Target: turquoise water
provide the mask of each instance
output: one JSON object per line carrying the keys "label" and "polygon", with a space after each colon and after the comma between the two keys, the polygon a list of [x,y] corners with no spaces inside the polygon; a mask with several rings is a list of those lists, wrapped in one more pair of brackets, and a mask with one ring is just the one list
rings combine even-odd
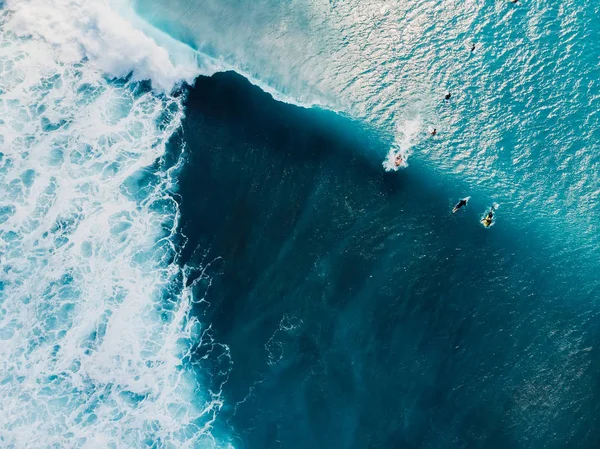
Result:
{"label": "turquoise water", "polygon": [[[596,417],[599,411],[598,316],[600,243],[593,214],[599,206],[600,6],[590,1],[463,4],[434,0],[405,3],[370,1],[121,1],[11,0],[4,2],[0,24],[0,266],[0,446],[12,447],[461,448],[596,448],[600,442]],[[494,201],[499,204],[494,226],[485,230],[479,220]],[[452,216],[451,207],[467,194],[472,197],[466,209]],[[396,170],[390,162],[400,153],[409,165]]]}

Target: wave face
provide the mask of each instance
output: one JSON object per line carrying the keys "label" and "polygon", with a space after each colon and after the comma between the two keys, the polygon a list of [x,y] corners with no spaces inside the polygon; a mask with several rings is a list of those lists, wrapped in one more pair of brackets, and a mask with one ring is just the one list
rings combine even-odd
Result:
{"label": "wave face", "polygon": [[202,391],[197,371],[188,358],[203,341],[198,323],[189,313],[195,299],[186,283],[187,273],[176,264],[177,252],[175,241],[179,212],[170,190],[179,167],[177,154],[167,157],[167,141],[182,122],[182,99],[153,91],[135,79],[151,79],[157,91],[168,91],[191,72],[172,64],[167,53],[100,1],[8,1],[0,15],[0,393],[0,446],[9,448],[42,447],[120,448],[219,447],[209,430],[220,406],[219,392]]}
{"label": "wave face", "polygon": [[301,449],[432,448],[446,447],[500,449],[529,447],[549,449],[594,449],[600,439],[600,428],[594,424],[600,410],[598,280],[595,267],[584,255],[585,241],[575,248],[563,247],[539,231],[516,228],[506,223],[507,205],[500,205],[495,226],[486,230],[479,221],[489,204],[486,198],[473,196],[464,210],[451,214],[455,201],[447,192],[460,188],[415,162],[403,173],[388,173],[363,150],[377,143],[357,123],[326,111],[302,108],[278,102],[233,72],[198,78],[186,99],[182,135],[189,151],[178,178],[181,209],[180,227],[188,242],[179,262],[195,264],[218,257],[209,271],[214,274],[205,315],[220,340],[228,346],[234,363],[222,393],[228,405],[219,416],[232,426],[236,447]]}
{"label": "wave face", "polygon": [[[321,103],[383,133],[385,145],[366,140],[355,124],[273,101],[231,74],[199,79],[189,95],[183,127],[190,158],[180,174],[182,229],[193,249],[208,249],[223,260],[209,297],[211,324],[230,349],[235,366],[223,393],[232,407],[224,412],[246,448],[439,448],[595,448],[600,437],[594,422],[600,408],[597,349],[600,234],[591,214],[599,207],[597,175],[600,121],[599,6],[593,1],[543,2],[464,2],[460,5],[438,0],[413,2],[345,1],[153,1],[135,2],[139,15],[174,37],[305,104]],[[410,156],[409,169],[399,174],[383,172],[390,145]],[[496,225],[486,231],[479,220],[493,202],[499,203]],[[449,212],[457,199],[472,196],[467,209],[453,216]],[[426,131],[437,127],[435,139]]]}

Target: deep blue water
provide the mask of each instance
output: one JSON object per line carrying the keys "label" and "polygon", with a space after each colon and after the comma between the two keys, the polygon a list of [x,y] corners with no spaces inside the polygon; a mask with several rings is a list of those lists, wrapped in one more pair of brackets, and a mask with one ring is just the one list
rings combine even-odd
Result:
{"label": "deep blue water", "polygon": [[[595,309],[596,287],[590,288],[587,273],[552,263],[565,248],[550,248],[543,234],[503,225],[501,206],[496,226],[485,230],[478,221],[490,198],[473,198],[464,212],[449,214],[454,201],[464,193],[464,186],[438,178],[418,161],[400,173],[386,173],[365,149],[388,144],[357,123],[325,111],[304,109],[275,101],[238,75],[230,72],[198,79],[188,95],[182,135],[187,146],[188,158],[179,179],[182,233],[189,239],[181,263],[206,264],[218,256],[209,269],[213,282],[198,313],[213,328],[217,340],[230,346],[232,366],[224,391],[226,408],[219,417],[220,432],[231,432],[236,448],[439,448],[593,448],[600,442],[600,428],[595,424],[600,408],[598,348],[600,320]],[[206,372],[220,380],[217,370]]]}

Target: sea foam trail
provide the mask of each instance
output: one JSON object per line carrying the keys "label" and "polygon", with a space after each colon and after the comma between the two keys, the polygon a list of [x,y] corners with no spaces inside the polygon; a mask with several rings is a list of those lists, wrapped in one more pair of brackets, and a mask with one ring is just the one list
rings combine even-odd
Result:
{"label": "sea foam trail", "polygon": [[[395,171],[400,168],[404,168],[408,166],[408,159],[411,154],[411,149],[418,137],[422,126],[422,120],[420,116],[416,116],[416,117],[404,120],[397,125],[396,130],[396,136],[394,142],[382,164],[386,171]],[[396,162],[398,156],[402,162],[397,167]]]}
{"label": "sea foam trail", "polygon": [[[221,404],[220,393],[201,389],[196,371],[184,363],[203,338],[199,324],[190,314],[194,299],[183,272],[174,261],[177,255],[173,240],[178,221],[178,206],[170,194],[178,167],[159,163],[160,169],[148,168],[164,154],[169,137],[181,125],[182,100],[145,89],[133,80],[149,78],[163,92],[191,74],[190,68],[173,66],[166,52],[115,14],[101,1],[7,2],[0,18],[0,384],[0,447],[83,447],[87,448],[192,447],[221,447],[209,431]],[[132,73],[130,82],[107,79]]]}

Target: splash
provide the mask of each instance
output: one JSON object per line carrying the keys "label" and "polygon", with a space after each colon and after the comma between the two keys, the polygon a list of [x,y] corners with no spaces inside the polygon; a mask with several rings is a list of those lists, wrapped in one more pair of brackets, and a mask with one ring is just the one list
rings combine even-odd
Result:
{"label": "splash", "polygon": [[408,167],[408,160],[411,154],[411,148],[415,143],[418,138],[419,133],[422,132],[422,120],[419,114],[416,117],[404,120],[399,123],[396,128],[396,136],[394,142],[382,164],[386,171],[397,171],[398,169]]}
{"label": "splash", "polygon": [[[176,265],[177,250],[174,241],[179,212],[171,193],[179,164],[168,164],[164,157],[168,139],[182,122],[182,100],[167,94],[157,94],[134,80],[151,78],[154,85],[165,92],[191,73],[171,64],[165,51],[113,14],[104,2],[53,1],[10,1],[0,15],[0,264],[0,447],[219,447],[210,428],[222,404],[220,393],[202,389],[191,363],[193,348],[202,341],[200,325],[190,312],[195,300],[187,283],[187,272]],[[128,81],[108,79],[133,72]]]}

